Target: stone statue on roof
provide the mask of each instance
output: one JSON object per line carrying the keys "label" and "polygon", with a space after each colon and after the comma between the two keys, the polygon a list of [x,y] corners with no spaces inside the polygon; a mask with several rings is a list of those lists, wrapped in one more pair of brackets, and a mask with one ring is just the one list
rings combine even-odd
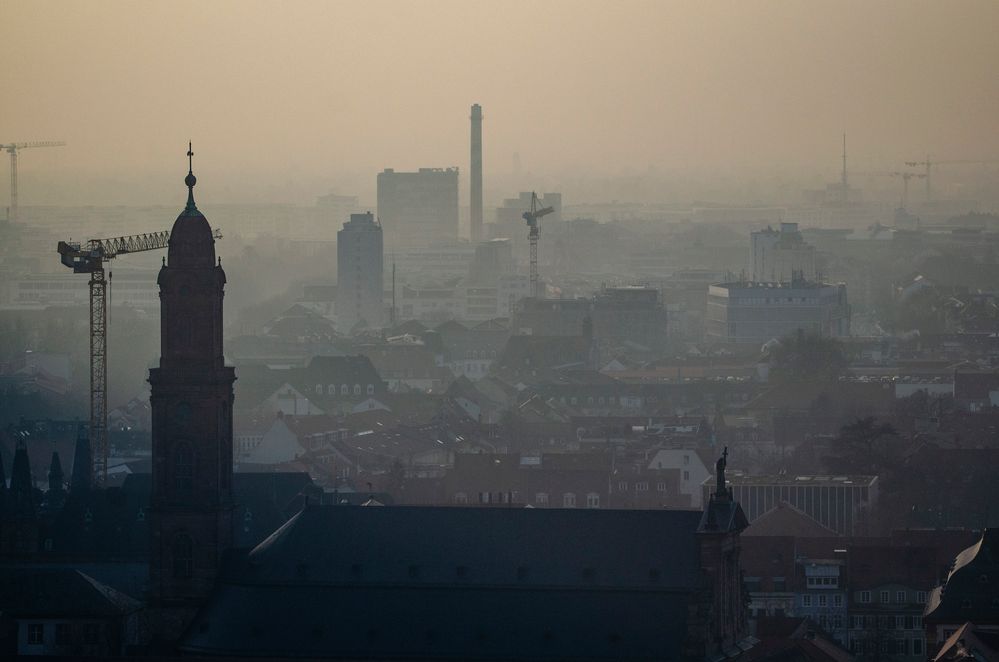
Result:
{"label": "stone statue on roof", "polygon": [[727,463],[727,445],[724,449],[722,454],[716,462],[716,495],[720,496],[725,494],[727,490],[726,485],[725,470]]}

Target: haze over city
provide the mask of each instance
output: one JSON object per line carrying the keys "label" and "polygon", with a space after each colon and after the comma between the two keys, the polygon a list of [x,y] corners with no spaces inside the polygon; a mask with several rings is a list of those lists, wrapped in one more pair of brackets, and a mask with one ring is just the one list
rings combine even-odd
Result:
{"label": "haze over city", "polygon": [[997,2],[501,2],[401,1],[23,2],[0,3],[0,154],[0,506],[0,659],[555,662],[975,662],[999,660],[999,79]]}
{"label": "haze over city", "polygon": [[[472,99],[487,108],[486,173],[512,181],[515,152],[524,171],[546,182],[645,176],[655,183],[642,192],[652,202],[686,202],[698,198],[750,197],[779,203],[785,187],[810,185],[838,171],[839,134],[849,134],[853,163],[867,171],[925,157],[991,159],[999,150],[994,124],[999,88],[992,66],[999,56],[999,6],[986,2],[781,2],[737,3],[589,2],[279,3],[259,2],[167,3],[5,2],[2,13],[7,35],[0,43],[5,129],[13,140],[67,140],[70,149],[39,151],[23,160],[23,188],[40,203],[135,204],[170,200],[164,176],[178,140],[192,139],[201,146],[201,168],[216,178],[216,202],[305,202],[329,188],[349,187],[373,198],[372,171],[387,167],[410,169],[423,164],[460,165],[465,151],[464,108]],[[596,201],[590,184],[579,182],[576,200]],[[28,175],[47,172],[45,185]]]}

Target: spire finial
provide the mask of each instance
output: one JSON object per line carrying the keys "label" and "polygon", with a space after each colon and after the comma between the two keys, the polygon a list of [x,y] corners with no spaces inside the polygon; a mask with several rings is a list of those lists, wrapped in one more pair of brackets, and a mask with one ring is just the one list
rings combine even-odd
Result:
{"label": "spire finial", "polygon": [[189,172],[185,179],[185,183],[189,189],[189,194],[187,204],[187,211],[193,211],[197,209],[193,197],[193,189],[196,184],[197,180],[193,173],[193,149],[192,144],[189,140],[189,148],[187,155],[189,158]]}

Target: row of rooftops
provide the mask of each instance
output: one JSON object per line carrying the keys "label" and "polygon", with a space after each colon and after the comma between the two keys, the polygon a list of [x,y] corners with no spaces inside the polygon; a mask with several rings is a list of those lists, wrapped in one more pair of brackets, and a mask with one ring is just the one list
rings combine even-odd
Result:
{"label": "row of rooftops", "polygon": [[[746,474],[737,470],[731,470],[726,473],[727,484],[734,486],[768,486],[772,485],[783,486],[830,486],[843,487],[847,486],[866,487],[872,487],[877,481],[879,477],[871,475],[811,475],[777,474],[755,475]],[[706,486],[715,479],[705,480]]]}

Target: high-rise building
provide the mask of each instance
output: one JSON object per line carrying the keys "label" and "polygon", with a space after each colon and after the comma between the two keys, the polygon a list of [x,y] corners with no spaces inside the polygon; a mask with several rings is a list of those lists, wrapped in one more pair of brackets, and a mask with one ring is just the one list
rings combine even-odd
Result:
{"label": "high-rise building", "polygon": [[361,321],[366,327],[378,327],[382,325],[384,313],[383,296],[383,237],[382,226],[376,222],[372,212],[360,214],[351,214],[350,219],[337,234],[338,280],[336,307],[337,328],[343,333],[348,333]]}
{"label": "high-rise building", "polygon": [[759,282],[787,283],[795,280],[812,280],[816,279],[815,250],[813,246],[804,241],[796,223],[782,222],[778,231],[768,227],[764,230],[751,232],[751,246],[752,250],[751,263],[751,280]]}
{"label": "high-rise building", "polygon": [[190,170],[185,181],[189,189],[187,205],[171,230],[167,260],[158,275],[161,305],[161,355],[159,366],[150,370],[152,426],[152,469],[150,571],[151,602],[158,617],[157,629],[168,637],[177,636],[213,587],[223,554],[233,543],[232,457],[234,368],[225,366],[223,355],[223,290],[227,279],[221,265],[216,263],[212,230],[193,200],[196,178]]}
{"label": "high-rise building", "polygon": [[482,110],[480,104],[474,104],[471,108],[471,151],[470,166],[471,177],[470,186],[470,236],[473,243],[481,241],[483,229],[482,162]]}
{"label": "high-rise building", "polygon": [[377,175],[377,209],[378,219],[383,229],[386,245],[393,247],[425,246],[437,243],[455,242],[458,237],[459,216],[458,167],[446,168],[422,168],[415,172],[397,172],[388,168]]}

